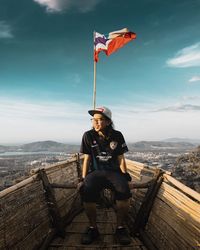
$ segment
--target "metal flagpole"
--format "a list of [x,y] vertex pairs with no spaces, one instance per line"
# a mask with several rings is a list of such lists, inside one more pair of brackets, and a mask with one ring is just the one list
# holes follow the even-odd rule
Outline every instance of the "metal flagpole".
[[[94,59],[94,77],[93,92],[93,107],[95,110],[96,106],[96,62]],[[94,43],[95,41],[95,31],[94,31],[93,35],[94,39]],[[94,45],[94,50],[95,48],[95,43]]]
[[94,80],[93,95],[93,107],[95,110],[96,106],[96,63],[94,60]]

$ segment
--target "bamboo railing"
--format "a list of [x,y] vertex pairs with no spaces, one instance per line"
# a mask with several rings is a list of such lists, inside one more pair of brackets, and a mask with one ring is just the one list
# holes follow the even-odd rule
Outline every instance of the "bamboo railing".
[[[42,169],[36,169],[32,170],[32,176],[25,180],[15,185],[0,192],[0,249],[46,249],[50,241],[57,235],[64,237],[64,226],[69,223],[73,217],[81,208],[81,203],[79,196],[75,187],[78,181],[81,159],[76,157],[68,161],[49,166]],[[153,167],[148,167],[143,164],[133,161],[127,160],[127,167],[133,179],[131,186],[132,197],[130,205],[130,210],[127,223],[132,234],[137,234],[149,249],[199,249],[200,229],[200,194],[182,184],[176,180],[168,173]]]
[[[160,172],[160,176],[155,184],[155,187],[148,197],[149,190],[145,189],[134,189],[133,196],[131,203],[131,216],[135,218],[131,227],[133,233],[138,233],[142,240],[146,242],[150,249],[179,249],[183,250],[190,249],[200,249],[200,194],[173,178],[170,172]],[[127,160],[129,172],[133,172],[133,176],[140,181],[149,179],[151,174],[155,174],[156,168],[151,167],[146,168],[144,164],[139,164],[135,162]],[[142,221],[142,217],[145,217],[146,214],[146,219]],[[149,205],[149,211],[147,210]]]
[[77,184],[78,180],[78,174],[77,169],[78,165],[77,158],[74,158],[68,161],[59,164],[51,165],[42,169],[34,169],[32,172],[32,176],[25,180],[0,192],[0,249],[38,249],[48,234],[52,234],[55,230],[55,217],[63,218],[68,215],[77,192],[76,189],[71,189],[53,190],[54,206],[50,206],[52,202],[52,192],[51,187],[47,197],[48,190],[45,187],[44,178],[41,178],[41,172],[46,175],[49,182],[66,183],[72,183]]
[[190,249],[200,249],[200,194],[189,188],[184,185],[170,176],[164,173],[163,177],[163,181],[156,196],[148,221],[146,225],[145,231],[149,238],[156,248],[161,249],[179,249],[183,250]]

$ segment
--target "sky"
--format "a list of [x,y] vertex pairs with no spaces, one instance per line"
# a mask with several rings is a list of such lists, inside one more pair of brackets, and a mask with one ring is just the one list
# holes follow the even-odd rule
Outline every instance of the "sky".
[[93,50],[93,31],[105,34],[125,27],[137,34],[137,39],[132,41],[116,52],[108,57],[102,51],[99,55],[99,61],[97,65],[97,95],[96,99],[97,107],[104,106],[109,107],[112,111],[115,128],[123,133],[127,142],[134,142],[142,140],[160,140],[177,137],[182,138],[200,139],[200,14],[200,0],[107,0],[0,0],[0,145],[9,144],[26,143],[35,141],[52,140],[60,142],[80,144],[83,132],[91,128],[90,115],[86,112],[93,107],[93,81],[94,73]]

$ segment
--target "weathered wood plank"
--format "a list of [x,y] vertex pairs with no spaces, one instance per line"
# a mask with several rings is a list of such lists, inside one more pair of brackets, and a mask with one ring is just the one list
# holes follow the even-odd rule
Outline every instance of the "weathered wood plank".
[[137,238],[132,238],[132,243],[128,246],[122,246],[117,243],[115,239],[114,234],[116,227],[116,217],[115,213],[113,209],[99,208],[97,206],[97,223],[100,234],[100,238],[90,245],[86,246],[80,244],[82,235],[88,225],[88,220],[86,216],[85,212],[83,212],[74,218],[72,222],[66,229],[66,236],[64,240],[60,239],[59,242],[55,240],[50,245],[49,249],[55,249],[57,246],[61,249],[70,249],[70,247],[74,247],[76,249],[121,249],[125,250],[138,249],[142,249],[141,247],[145,248],[141,241]]
[[38,173],[43,183],[44,189],[46,192],[45,191],[45,195],[47,202],[47,203],[52,220],[52,226],[57,229],[58,234],[62,236],[64,236],[64,227],[62,222],[60,213],[57,205],[56,200],[54,196],[53,190],[50,184],[47,176],[44,170],[42,170],[38,172]]
[[[191,247],[191,249],[199,244],[199,240],[200,232],[198,228],[190,221],[189,223],[189,217],[187,220],[181,213],[181,211],[178,212],[169,206],[163,201],[157,198],[155,201],[154,206],[151,212],[149,220],[147,226],[147,231],[150,232],[154,227],[153,234],[158,235],[159,235],[161,230],[163,241],[167,244],[172,244],[178,245],[185,246],[186,249],[190,249],[187,247]],[[169,238],[170,236],[170,242],[173,242],[171,243],[167,242]],[[156,240],[158,244],[159,239],[156,239]]]
[[164,176],[165,180],[173,184],[174,185],[184,193],[190,196],[194,199],[198,201],[199,203],[200,201],[200,194],[192,189],[186,186],[180,182],[178,181],[174,178],[168,175],[164,174]]
[[0,194],[0,199],[9,194],[27,185],[28,184],[30,184],[34,182],[38,177],[39,176],[35,175],[33,176],[28,178],[8,188],[1,191]]
[[5,248],[10,248],[16,245],[28,236],[33,231],[40,228],[40,225],[44,223],[43,231],[39,232],[40,241],[44,237],[49,227],[49,220],[48,216],[47,207],[44,199],[43,190],[41,183],[37,178],[35,182],[27,183],[19,188],[2,197],[1,200],[0,233],[0,239],[4,239],[0,243],[0,248],[7,249]]
[[158,196],[159,198],[164,200],[168,205],[173,207],[178,212],[182,212],[184,216],[186,216],[187,219],[187,214],[197,222],[197,224],[200,224],[200,204],[197,203],[192,200],[178,190],[173,187],[172,187],[165,183],[163,183],[158,194]]

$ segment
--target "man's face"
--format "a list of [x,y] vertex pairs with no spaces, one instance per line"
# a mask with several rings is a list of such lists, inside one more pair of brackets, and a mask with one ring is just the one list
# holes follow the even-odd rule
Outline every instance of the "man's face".
[[94,114],[93,118],[92,119],[93,129],[94,127],[95,131],[100,132],[98,131],[103,131],[109,124],[110,122],[107,120],[105,118],[102,114]]

